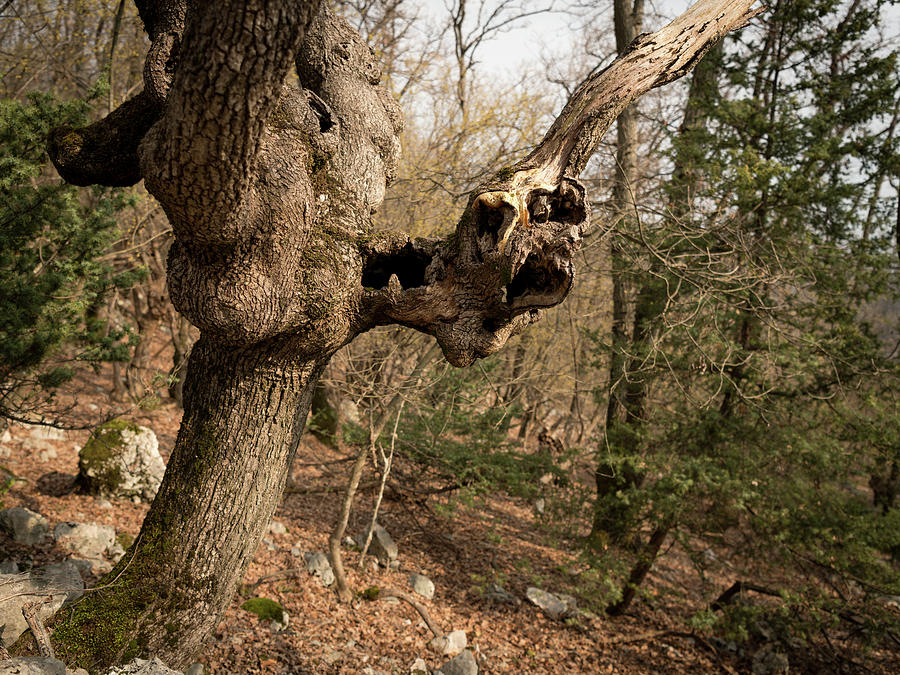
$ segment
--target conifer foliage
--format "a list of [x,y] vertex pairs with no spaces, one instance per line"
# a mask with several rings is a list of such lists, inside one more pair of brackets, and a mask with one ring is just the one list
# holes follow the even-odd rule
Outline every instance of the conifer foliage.
[[102,297],[112,288],[129,284],[135,274],[116,275],[102,257],[119,232],[115,215],[128,204],[125,196],[102,188],[86,193],[53,176],[44,148],[49,130],[63,124],[84,124],[90,106],[86,101],[60,102],[48,95],[35,94],[24,104],[10,99],[0,102],[0,291],[0,417],[19,418],[32,414],[50,414],[46,406],[54,389],[71,378],[76,361],[94,362],[127,357],[129,350],[121,332],[107,330],[100,313]]

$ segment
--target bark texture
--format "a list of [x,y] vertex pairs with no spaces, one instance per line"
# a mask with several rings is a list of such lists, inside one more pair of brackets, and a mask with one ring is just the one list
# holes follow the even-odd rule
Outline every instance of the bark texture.
[[281,498],[288,471],[305,424],[313,385],[322,370],[323,363],[300,362],[263,344],[249,349],[224,349],[203,338],[192,349],[184,392],[184,420],[162,484],[136,542],[100,586],[110,586],[84,596],[71,613],[59,614],[52,637],[60,659],[95,672],[144,654],[158,655],[165,663],[184,667],[210,636],[233,595]]
[[[185,417],[163,483],[133,547],[101,585],[55,622],[53,640],[60,657],[94,672],[141,655],[156,654],[173,667],[188,665],[217,625],[279,501],[320,371],[337,349],[374,325],[395,322],[435,335],[447,359],[460,366],[498,350],[510,336],[566,297],[574,278],[573,258],[588,217],[584,189],[576,177],[597,139],[622,108],[646,90],[683,73],[708,43],[745,19],[749,1],[703,0],[689,19],[639,42],[633,51],[579,91],[540,147],[520,164],[506,169],[473,193],[454,233],[443,242],[372,233],[370,219],[397,167],[400,110],[382,86],[374,54],[354,30],[316,2],[140,0],[136,2],[152,44],[146,62],[143,93],[91,127],[56,131],[48,149],[61,174],[74,182],[124,185],[142,179],[168,215],[175,235],[168,262],[168,285],[174,306],[202,332],[191,354],[184,390]],[[295,67],[302,87],[284,84],[289,68]]]

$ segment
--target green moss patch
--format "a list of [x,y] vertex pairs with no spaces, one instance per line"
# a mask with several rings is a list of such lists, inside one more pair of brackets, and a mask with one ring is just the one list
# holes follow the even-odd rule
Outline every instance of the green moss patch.
[[119,419],[114,419],[97,428],[79,452],[79,485],[87,492],[94,494],[112,494],[121,482],[121,472],[116,458],[119,456],[123,442],[122,432],[126,430],[136,433],[140,432],[140,427],[134,423]]
[[376,600],[380,596],[381,590],[378,586],[371,586],[359,592],[360,598],[370,601]]
[[266,598],[256,597],[246,601],[240,606],[244,610],[255,614],[262,620],[273,620],[279,623],[284,623],[284,616],[285,612],[282,606],[278,602]]

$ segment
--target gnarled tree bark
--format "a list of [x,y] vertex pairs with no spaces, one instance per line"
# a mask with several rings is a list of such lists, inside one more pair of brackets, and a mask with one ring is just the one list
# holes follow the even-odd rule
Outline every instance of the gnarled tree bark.
[[[319,6],[319,2],[140,0],[137,5],[152,43],[146,62],[144,92],[89,128],[57,130],[48,146],[61,175],[78,184],[128,185],[142,178],[167,213],[175,235],[167,266],[172,302],[203,334],[191,353],[184,393],[185,416],[163,483],[135,543],[98,590],[56,619],[52,637],[59,657],[93,671],[141,654],[155,654],[174,667],[187,665],[217,625],[279,501],[319,373],[337,349],[376,324],[397,323],[434,335],[451,364],[466,365],[501,348],[508,338],[566,297],[574,278],[573,258],[588,219],[584,188],[576,179],[605,131],[623,108],[649,89],[684,75],[711,43],[750,18],[752,0],[703,0],[657,34],[640,36],[625,55],[579,89],[535,151],[474,191],[454,233],[445,240],[412,240],[401,235],[372,233],[370,220],[397,165],[401,121],[398,108],[382,86],[373,54],[350,26]],[[284,84],[293,64],[303,89]]]

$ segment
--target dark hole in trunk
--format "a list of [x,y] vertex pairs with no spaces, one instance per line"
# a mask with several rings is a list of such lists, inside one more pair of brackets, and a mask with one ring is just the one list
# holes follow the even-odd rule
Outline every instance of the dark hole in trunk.
[[483,320],[482,327],[488,332],[492,333],[497,331],[505,325],[507,324],[507,321],[498,318],[490,317]]
[[307,92],[308,102],[312,110],[319,120],[320,133],[326,133],[335,125],[332,116],[331,111],[325,102],[317,96],[311,92]]
[[511,306],[517,298],[530,294],[541,296],[551,296],[566,286],[568,280],[566,274],[561,270],[551,269],[536,256],[532,254],[527,257],[525,263],[516,274],[507,286],[506,301]]
[[490,235],[492,244],[496,245],[499,237],[499,233],[504,221],[504,208],[509,208],[511,207],[491,208],[480,206],[476,213],[476,219],[478,227],[477,234],[479,238]]
[[369,288],[382,288],[386,287],[392,274],[397,275],[403,289],[425,286],[425,272],[431,261],[431,257],[422,251],[415,249],[410,242],[398,250],[390,253],[378,253],[367,259],[362,274],[362,286]]

